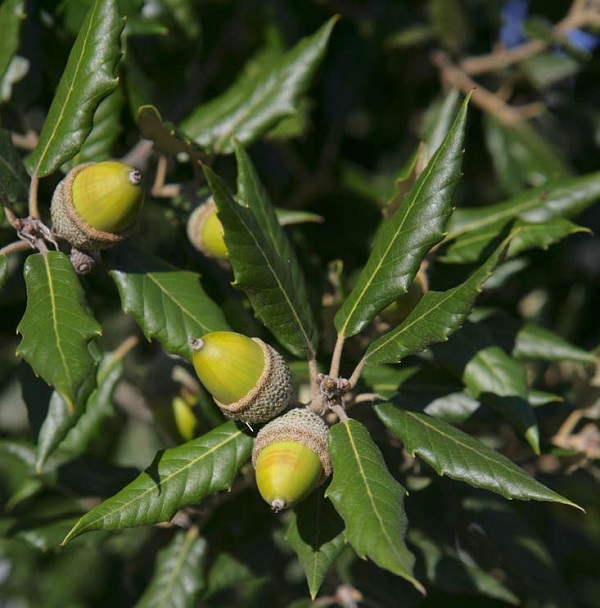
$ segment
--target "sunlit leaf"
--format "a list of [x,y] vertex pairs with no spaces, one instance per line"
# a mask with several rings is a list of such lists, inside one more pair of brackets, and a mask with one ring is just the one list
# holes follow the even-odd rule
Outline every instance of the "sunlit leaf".
[[[90,341],[101,333],[101,328],[87,309],[83,290],[67,256],[61,253],[51,251],[44,255],[36,254],[29,256],[25,262],[24,275],[27,288],[27,308],[17,330],[23,337],[16,353],[23,357],[37,374],[54,387],[66,402],[71,414],[76,406],[83,407],[89,394],[79,394],[88,377],[94,374],[96,363],[88,348]],[[91,391],[93,387],[88,385],[87,390]]]
[[118,288],[123,309],[134,317],[148,339],[154,338],[160,341],[169,352],[175,353],[187,358],[191,358],[190,339],[195,339],[211,331],[230,329],[221,310],[205,293],[200,282],[200,276],[195,273],[178,269],[130,243],[125,243],[107,252],[106,260],[110,273]]
[[92,128],[94,114],[99,103],[117,87],[116,68],[121,56],[120,37],[125,21],[120,16],[116,0],[95,0],[88,13],[72,49],[35,149],[26,160],[27,167],[31,175],[45,176],[53,172],[75,155],[79,150]]
[[182,445],[158,453],[153,463],[136,479],[119,492],[84,515],[64,539],[63,544],[84,533],[94,530],[112,530],[169,521],[178,510],[188,505],[197,503],[208,494],[229,488],[239,469],[249,458],[254,439],[237,428],[234,422],[229,421],[206,434]]
[[479,441],[447,423],[425,414],[403,410],[390,403],[375,405],[375,410],[385,425],[402,440],[411,455],[417,455],[430,465],[438,473],[499,494],[509,499],[549,501],[580,508],[574,503],[551,490],[528,475],[525,471],[508,459]]
[[404,578],[422,592],[424,587],[413,576],[414,557],[404,543],[407,525],[403,502],[406,491],[389,473],[379,449],[374,443],[367,429],[357,421],[351,419],[344,423],[335,424],[329,431],[329,442],[333,467],[333,478],[326,492],[345,524],[345,536],[359,556],[369,558],[379,566]]
[[418,270],[422,260],[430,249],[443,238],[445,225],[452,210],[452,197],[461,173],[464,134],[468,100],[465,101],[448,135],[393,216],[382,224],[374,241],[371,254],[358,278],[354,287],[335,317],[335,326],[341,336],[352,336],[360,331],[382,310],[399,296],[407,292]]

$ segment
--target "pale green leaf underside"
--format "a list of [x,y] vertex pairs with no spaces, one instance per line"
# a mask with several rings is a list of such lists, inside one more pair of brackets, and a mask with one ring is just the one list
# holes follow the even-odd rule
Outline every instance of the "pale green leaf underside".
[[89,11],[76,39],[50,108],[36,148],[28,157],[26,163],[30,174],[42,177],[55,171],[77,153],[92,128],[94,113],[99,103],[117,87],[118,81],[114,74],[121,55],[120,38],[125,22],[120,16],[116,0],[95,0]]
[[222,181],[210,168],[205,166],[204,171],[218,209],[218,213],[225,230],[225,240],[234,272],[235,281],[234,285],[245,291],[258,317],[286,348],[298,356],[304,355],[308,349],[312,350],[316,335],[316,329],[311,312],[301,292],[296,289],[295,279],[299,277],[290,264],[290,256],[281,257],[277,249],[281,249],[283,242],[271,240],[268,227],[265,231],[251,209],[235,202]]
[[556,502],[579,508],[576,504],[556,493],[534,479],[509,459],[447,423],[427,415],[403,410],[391,404],[379,404],[375,408],[378,415],[386,426],[403,441],[410,454],[419,456],[438,473],[499,494],[508,499],[533,500]]
[[136,604],[136,608],[187,608],[194,605],[198,595],[204,586],[204,577],[203,568],[206,554],[207,544],[205,539],[198,536],[198,528],[191,528],[186,531],[178,531],[168,545],[160,551],[157,557],[153,576],[143,595]]
[[280,120],[297,112],[299,101],[308,88],[317,68],[324,57],[328,40],[337,17],[333,17],[314,34],[302,40],[269,69],[250,76],[246,73],[222,95],[201,106],[180,124],[181,129],[205,149],[221,153],[229,153],[233,151],[232,138],[234,137],[244,144],[249,144],[276,125]]
[[110,273],[118,288],[123,310],[133,316],[144,332],[146,338],[159,340],[168,351],[191,359],[190,339],[198,338],[211,331],[230,329],[221,310],[206,294],[202,288],[199,275],[189,271],[180,270],[127,242],[107,252],[105,259],[109,268]]
[[461,173],[464,135],[468,100],[465,100],[449,132],[427,166],[403,200],[392,217],[383,222],[374,241],[372,251],[352,290],[335,317],[335,325],[340,335],[348,337],[360,332],[376,315],[399,296],[407,292],[427,252],[444,237],[444,228],[452,210],[452,197]]
[[71,412],[77,403],[78,392],[88,377],[94,373],[96,362],[88,350],[89,341],[101,334],[101,328],[86,308],[85,295],[68,257],[61,253],[50,251],[46,255],[38,254],[30,255],[25,262],[24,273],[27,290],[27,305],[25,313],[16,330],[23,336],[17,352],[25,359],[36,373],[57,390],[67,403]]
[[326,493],[345,523],[345,536],[359,556],[369,558],[379,566],[404,578],[422,592],[424,587],[413,576],[414,557],[405,545],[407,522],[403,502],[406,491],[389,473],[379,449],[374,443],[367,429],[357,421],[351,419],[346,423],[337,423],[329,430],[329,443],[333,468],[333,478]]
[[249,459],[254,439],[242,431],[230,420],[206,434],[191,441],[159,453],[152,464],[132,482],[116,494],[82,516],[64,540],[63,544],[81,534],[94,530],[114,530],[169,521],[178,510],[188,505],[197,503],[207,495],[230,487],[240,467]]

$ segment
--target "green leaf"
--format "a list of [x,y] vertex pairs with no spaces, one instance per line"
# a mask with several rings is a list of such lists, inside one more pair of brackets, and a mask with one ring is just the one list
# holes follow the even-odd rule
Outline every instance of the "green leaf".
[[424,559],[427,576],[431,584],[449,594],[475,594],[493,598],[515,605],[519,605],[521,600],[491,574],[480,568],[476,564],[466,560],[452,547],[439,538],[434,539],[427,536],[420,530],[412,529],[409,533],[409,540],[420,549]]
[[532,323],[526,323],[519,330],[516,337],[512,355],[520,359],[539,359],[549,361],[572,361],[580,363],[597,363],[599,358],[596,354],[584,350],[568,342],[554,332],[540,327]]
[[411,455],[418,455],[438,473],[465,482],[474,487],[481,488],[497,493],[508,499],[532,500],[556,502],[580,509],[578,505],[554,492],[534,479],[510,460],[469,435],[442,421],[427,415],[403,410],[389,403],[375,405],[375,411],[387,428],[402,440]]
[[138,109],[138,123],[142,136],[153,141],[155,149],[161,153],[170,156],[175,156],[181,153],[187,154],[191,159],[200,160],[204,159],[205,155],[197,144],[183,132],[170,123],[163,120],[159,112],[154,106],[148,105],[144,105]]
[[101,101],[96,110],[93,117],[93,126],[78,152],[68,164],[67,169],[85,162],[96,162],[112,159],[114,146],[121,132],[121,115],[125,100],[121,88],[117,88]]
[[508,126],[501,124],[487,114],[484,119],[486,142],[492,158],[496,174],[505,192],[510,195],[515,195],[528,187],[539,186],[549,181],[567,177],[571,172],[565,161],[552,144],[541,136],[528,124],[523,121],[513,126]]
[[277,222],[276,216],[246,156],[238,150],[238,179],[239,197],[247,206],[239,205],[228,192],[222,180],[206,165],[204,171],[218,209],[218,214],[225,231],[224,236],[235,277],[234,286],[244,289],[258,317],[287,349],[300,356],[315,348],[317,337],[316,326],[307,300],[303,277],[295,260],[295,255],[285,234]]
[[36,468],[40,470],[48,458],[60,444],[59,460],[71,460],[86,451],[90,444],[101,432],[103,423],[114,415],[115,411],[112,401],[112,394],[117,383],[122,377],[122,355],[119,350],[104,355],[98,366],[96,377],[90,376],[92,391],[84,408],[77,408],[70,416],[63,400],[55,392],[51,398],[48,413],[38,435],[38,442]]
[[83,290],[67,256],[59,252],[51,251],[44,255],[40,254],[30,255],[25,262],[24,274],[27,291],[27,305],[25,313],[16,330],[23,336],[17,354],[23,356],[35,372],[56,389],[66,402],[71,413],[75,407],[85,401],[87,394],[79,401],[78,394],[89,376],[94,374],[96,363],[88,348],[91,340],[101,334],[101,328],[88,311]]
[[510,236],[496,250],[485,263],[462,284],[445,292],[427,291],[417,305],[399,326],[371,343],[365,354],[365,359],[368,365],[397,362],[409,355],[419,352],[431,344],[446,340],[455,330],[459,328],[467,317],[483,285],[492,273],[504,254],[509,243]]
[[[558,218],[568,219],[576,216],[600,198],[600,171],[582,176],[555,181],[527,191],[502,203],[485,207],[457,209],[453,214],[448,225],[448,233],[444,242],[453,241],[442,259],[449,262],[473,261],[504,227],[514,220],[519,219],[526,223],[542,224],[546,222],[552,222]],[[460,248],[464,251],[459,255],[453,253]],[[469,253],[470,247],[475,247],[475,253]],[[466,240],[467,245],[461,244],[461,240]],[[555,225],[551,224],[553,230],[557,229]]]
[[353,289],[334,318],[340,336],[352,336],[360,331],[382,310],[399,296],[407,292],[419,268],[421,261],[430,249],[443,238],[445,224],[452,210],[452,198],[456,184],[460,176],[468,98],[459,112],[451,130],[394,215],[382,224],[374,241],[372,252]]
[[9,265],[7,256],[3,255],[0,255],[0,289],[8,276]]
[[0,129],[0,197],[7,196],[9,201],[13,202],[20,199],[24,199],[27,195],[29,184],[29,179],[21,158],[19,154],[14,147],[10,133],[4,129]]
[[179,270],[158,258],[147,253],[130,243],[125,243],[108,251],[105,258],[111,276],[117,285],[121,299],[123,310],[133,316],[144,332],[146,338],[159,340],[168,351],[191,359],[190,339],[198,338],[211,331],[230,329],[221,310],[203,291],[198,274],[187,271]]
[[249,458],[254,440],[238,428],[232,420],[206,434],[182,445],[158,453],[153,463],[132,482],[115,495],[91,510],[82,517],[63,540],[63,545],[77,536],[93,530],[114,530],[169,521],[178,510],[188,505],[197,503],[210,493],[229,488],[239,469]]
[[345,536],[360,557],[367,557],[381,567],[406,579],[418,590],[424,593],[424,588],[413,576],[414,557],[407,548],[404,542],[407,526],[407,520],[404,510],[403,502],[406,491],[389,473],[381,453],[365,427],[357,421],[350,419],[345,423],[336,424],[329,430],[329,443],[334,474],[326,494],[346,524]]
[[325,499],[321,492],[316,491],[294,509],[288,530],[285,538],[296,552],[306,575],[311,598],[315,598],[324,579],[329,569],[345,545],[345,541],[343,533],[344,525],[337,513],[333,508],[330,501]]
[[20,26],[25,17],[24,0],[5,0],[0,6],[0,32],[2,32],[0,39],[0,82],[4,76],[12,59],[16,53],[19,47]]
[[191,608],[196,605],[196,598],[205,585],[203,568],[206,554],[207,544],[204,538],[198,536],[198,528],[191,528],[186,531],[178,531],[168,545],[159,552],[156,561],[155,571],[151,580],[143,595],[136,604],[136,608]]
[[527,440],[535,452],[539,454],[539,430],[534,413],[528,401],[529,389],[527,378],[527,371],[524,364],[513,358],[495,343],[491,334],[482,324],[467,322],[453,337],[451,343],[435,348],[436,361],[442,361],[452,370],[459,375],[473,396],[498,411],[501,416],[510,421]]
[[94,114],[99,103],[117,87],[118,81],[115,73],[121,54],[119,39],[125,23],[120,16],[116,0],[95,0],[87,15],[72,49],[35,149],[27,158],[26,163],[30,174],[42,177],[55,171],[78,152],[92,128]]
[[337,17],[333,17],[314,34],[302,40],[268,69],[246,72],[224,94],[202,105],[183,121],[180,126],[183,131],[205,149],[220,153],[231,153],[233,149],[233,136],[245,145],[251,143],[275,126],[280,120],[297,112],[300,99],[307,90],[318,67],[324,57],[328,40]]

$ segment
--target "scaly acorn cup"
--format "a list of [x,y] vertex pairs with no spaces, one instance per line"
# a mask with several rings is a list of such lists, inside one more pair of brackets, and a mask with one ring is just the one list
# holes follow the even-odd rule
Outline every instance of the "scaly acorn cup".
[[320,417],[306,408],[296,408],[273,420],[263,427],[256,436],[252,456],[258,490],[263,498],[275,512],[291,507],[305,498],[330,475],[332,470],[327,441],[328,427]]
[[251,424],[266,422],[281,412],[289,403],[293,390],[290,371],[282,356],[270,346],[258,338],[251,338],[235,332],[219,331],[209,333],[198,339],[191,341],[194,367],[199,379],[212,396],[217,405],[226,416]]
[[210,198],[205,202],[194,210],[189,217],[187,224],[187,234],[191,244],[199,251],[208,257],[225,260],[228,258],[228,251],[224,239],[224,230],[222,224],[217,215],[216,206],[214,199]]
[[137,219],[143,203],[143,195],[140,172],[126,164],[116,161],[106,161],[95,163],[84,163],[73,168],[58,185],[53,194],[51,205],[51,214],[54,233],[69,242],[75,248],[86,251],[95,251],[108,248],[122,241],[128,236],[127,231]]

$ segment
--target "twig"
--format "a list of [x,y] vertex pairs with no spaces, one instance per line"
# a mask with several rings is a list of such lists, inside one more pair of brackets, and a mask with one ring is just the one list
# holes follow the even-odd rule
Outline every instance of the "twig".
[[309,373],[310,380],[311,394],[315,394],[316,389],[317,385],[317,381],[319,372],[315,354],[312,350],[312,348],[309,352],[307,348],[307,358]]
[[18,148],[31,151],[34,150],[37,145],[38,141],[38,136],[36,132],[30,129],[23,135],[13,132],[11,134],[11,139],[14,146]]
[[349,379],[349,383],[352,388],[355,387],[359,379],[367,359],[363,357],[359,362]]
[[338,334],[336,342],[332,356],[330,369],[329,376],[336,378],[338,377],[345,338],[343,335]]
[[165,184],[168,165],[168,161],[166,156],[162,155],[158,159],[154,182],[151,191],[152,196],[163,198],[171,198],[177,195],[181,189],[179,184]]
[[[502,69],[525,60],[546,50],[553,43],[540,40],[533,40],[519,46],[507,49],[502,49],[489,54],[464,59],[460,64],[460,68],[465,72],[471,75],[476,75]],[[554,38],[564,36],[568,31],[587,26],[598,27],[600,23],[600,9],[595,7],[587,8],[587,0],[574,0],[565,17],[551,28],[551,32]]]
[[19,240],[11,243],[1,248],[0,249],[0,255],[8,255],[8,254],[31,249],[32,245],[31,245],[26,241]]
[[32,218],[39,219],[40,217],[39,211],[38,196],[39,177],[35,173],[31,179],[30,185],[29,196],[29,216]]
[[518,109],[514,108],[507,104],[498,96],[483,87],[477,83],[462,69],[453,63],[445,52],[441,51],[437,51],[432,54],[431,60],[440,70],[442,79],[447,85],[458,88],[465,93],[472,92],[471,98],[474,104],[486,112],[493,115],[500,123],[509,126],[516,124],[524,119],[523,113]]
[[4,210],[5,216],[11,226],[17,230],[20,228],[20,219],[16,215],[13,210],[9,200],[7,196],[3,194],[2,197],[2,203]]

